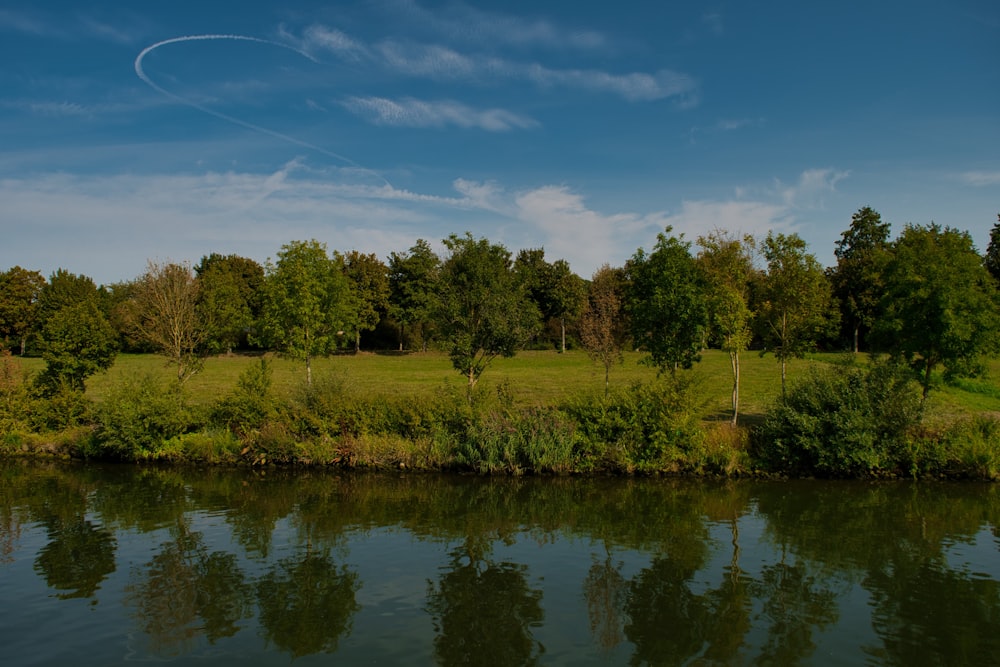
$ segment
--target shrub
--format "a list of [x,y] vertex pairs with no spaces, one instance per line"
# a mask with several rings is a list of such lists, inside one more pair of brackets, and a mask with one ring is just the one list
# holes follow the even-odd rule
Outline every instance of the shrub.
[[556,411],[537,408],[525,410],[498,409],[487,412],[471,425],[465,437],[459,441],[456,453],[456,462],[461,465],[468,466],[482,473],[510,472],[517,475],[526,471],[539,472],[566,472],[571,468],[574,438],[573,428]]
[[564,412],[576,425],[577,441],[576,457],[582,468],[615,468],[630,471],[648,472],[689,469],[699,457],[702,435],[698,419],[702,398],[691,377],[683,375],[667,376],[648,384],[636,383],[627,388],[606,393],[583,395],[572,400],[562,407]]
[[757,459],[769,470],[794,474],[816,474],[826,476],[855,476],[897,471],[907,442],[907,432],[920,420],[920,395],[908,370],[892,362],[873,362],[869,368],[859,367],[849,360],[827,368],[811,368],[807,377],[792,388],[785,399],[770,410],[761,426],[754,434],[754,449]]
[[166,442],[175,437],[197,429],[200,425],[192,411],[187,407],[180,386],[174,383],[166,388],[160,386],[150,375],[139,378],[128,378],[113,385],[96,410],[97,424],[96,439],[100,452],[126,460],[136,460],[142,458],[156,458]]
[[234,390],[214,406],[212,413],[212,421],[224,426],[240,435],[245,435],[261,428],[266,421],[274,416],[275,406],[271,393],[272,381],[272,370],[268,361],[262,357],[258,365],[251,365],[241,373]]

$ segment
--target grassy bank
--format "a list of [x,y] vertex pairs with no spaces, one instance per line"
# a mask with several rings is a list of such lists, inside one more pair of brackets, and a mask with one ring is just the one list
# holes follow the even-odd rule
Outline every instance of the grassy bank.
[[[89,379],[85,401],[66,396],[32,403],[23,382],[20,408],[7,387],[7,419],[0,418],[0,450],[8,454],[45,452],[103,458],[261,464],[289,463],[430,469],[464,469],[482,472],[671,472],[730,475],[782,471],[782,462],[766,455],[752,437],[774,412],[780,395],[780,371],[775,359],[751,353],[744,355],[741,389],[741,429],[729,429],[731,376],[728,355],[710,350],[692,371],[680,373],[676,382],[659,377],[632,352],[612,371],[610,392],[605,396],[602,370],[583,353],[528,352],[494,362],[469,403],[463,382],[442,353],[344,355],[314,360],[314,386],[305,387],[303,363],[275,357],[227,356],[213,358],[179,391],[173,390],[172,373],[158,356],[122,354],[110,370]],[[892,457],[872,458],[868,473],[995,478],[1000,470],[1000,429],[992,426],[992,417],[1000,413],[1000,388],[987,378],[939,385]],[[790,364],[790,385],[816,381],[813,371],[837,366],[843,355],[821,354]],[[42,368],[39,359],[13,360],[29,376]]]

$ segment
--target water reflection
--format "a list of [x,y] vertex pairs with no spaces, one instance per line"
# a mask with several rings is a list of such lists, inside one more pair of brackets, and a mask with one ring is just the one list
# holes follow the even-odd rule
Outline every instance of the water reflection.
[[[790,482],[776,483],[619,479],[485,479],[462,477],[366,475],[82,466],[10,462],[0,465],[0,597],[36,612],[0,625],[0,641],[15,651],[58,635],[86,662],[100,636],[129,635],[128,644],[148,658],[193,655],[207,646],[223,658],[253,655],[263,665],[335,652],[344,662],[362,661],[386,641],[382,628],[389,627],[417,653],[395,657],[413,663],[515,665],[584,662],[672,665],[687,664],[1000,664],[1000,557],[1000,491],[996,486]],[[80,621],[80,598],[108,617],[100,632]]]

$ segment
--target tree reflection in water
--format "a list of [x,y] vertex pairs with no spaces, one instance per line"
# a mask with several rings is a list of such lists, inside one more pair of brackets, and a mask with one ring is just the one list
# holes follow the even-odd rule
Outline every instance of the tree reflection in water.
[[537,664],[544,647],[532,637],[531,628],[541,626],[544,616],[541,604],[542,590],[529,588],[526,578],[528,566],[507,562],[494,563],[490,560],[471,557],[467,548],[453,551],[450,565],[442,574],[437,584],[430,584],[427,608],[433,618],[436,635],[434,642],[435,654],[439,663],[446,666],[471,665],[506,667]]

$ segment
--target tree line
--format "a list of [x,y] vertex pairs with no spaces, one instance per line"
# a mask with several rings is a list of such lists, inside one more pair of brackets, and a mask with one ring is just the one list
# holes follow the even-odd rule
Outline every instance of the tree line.
[[485,238],[454,234],[443,240],[445,254],[439,257],[425,239],[383,260],[371,253],[332,251],[317,240],[289,242],[264,264],[236,255],[207,254],[195,265],[149,261],[146,272],[132,280],[98,287],[91,278],[61,268],[48,277],[16,265],[0,274],[0,343],[17,354],[39,354],[47,365],[35,380],[40,391],[83,390],[86,377],[110,367],[119,351],[160,353],[175,367],[178,384],[197,372],[206,356],[242,349],[274,350],[304,361],[306,381],[311,383],[311,359],[339,351],[376,348],[445,349],[471,392],[491,361],[528,347],[583,348],[605,369],[605,383],[626,348],[644,350],[649,363],[668,375],[697,363],[701,351],[712,346],[729,353],[732,371],[732,421],[739,417],[740,355],[750,350],[773,354],[781,364],[783,394],[786,362],[815,349],[849,349],[888,353],[912,365],[926,397],[936,371],[958,376],[977,373],[984,359],[1000,351],[1000,221],[994,226],[986,252],[980,256],[968,232],[936,224],[906,225],[895,239],[875,209],[859,208],[835,245],[836,264],[825,269],[798,234],[771,233],[759,239],[715,228],[691,242],[667,227],[648,251],[640,247],[623,267],[602,266],[588,281],[573,273],[565,260],[549,261],[541,247],[513,252]]

